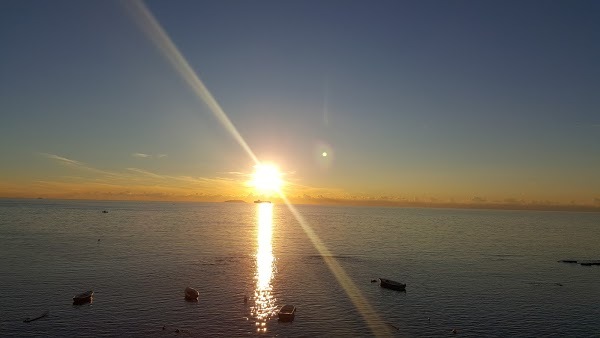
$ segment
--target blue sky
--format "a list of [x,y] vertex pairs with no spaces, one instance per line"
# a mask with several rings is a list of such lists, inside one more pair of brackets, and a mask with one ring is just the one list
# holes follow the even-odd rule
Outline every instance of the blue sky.
[[[543,200],[589,204],[600,196],[600,4],[592,1],[376,1],[259,1],[150,1],[146,4],[260,159],[276,162],[289,180],[299,185],[296,192],[348,198],[388,196],[468,200],[472,198]],[[52,189],[59,190],[69,180],[91,194],[92,183],[111,179],[68,165],[48,155],[75,161],[93,169],[132,174],[132,168],[164,177],[189,177],[244,182],[236,173],[251,173],[253,163],[136,24],[126,5],[111,1],[1,1],[0,6],[0,117],[1,188],[8,196],[20,190],[36,195],[36,182],[53,182]],[[171,184],[166,180],[144,184],[144,192]],[[125,180],[108,184],[116,192],[128,188]],[[326,159],[318,156],[325,149],[331,154]],[[135,153],[153,155],[138,158]]]

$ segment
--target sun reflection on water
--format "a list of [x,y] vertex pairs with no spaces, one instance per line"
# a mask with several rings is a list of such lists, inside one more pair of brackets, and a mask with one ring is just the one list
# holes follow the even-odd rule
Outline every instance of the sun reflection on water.
[[254,305],[252,309],[252,314],[256,321],[257,332],[267,332],[267,327],[266,323],[275,312],[275,300],[272,294],[272,281],[275,269],[274,258],[272,251],[272,234],[273,220],[272,222],[273,205],[269,203],[258,204],[257,213],[258,217],[257,239],[258,247],[256,257],[256,266],[257,268],[255,277],[256,281],[256,288],[254,294]]

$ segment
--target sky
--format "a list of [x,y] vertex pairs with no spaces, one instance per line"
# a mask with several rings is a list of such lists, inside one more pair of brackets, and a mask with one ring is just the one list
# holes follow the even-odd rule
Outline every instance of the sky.
[[[600,206],[600,2],[590,1],[183,1],[143,2],[258,160],[278,165],[285,183],[284,192],[294,202],[355,201],[417,201],[447,203],[565,204]],[[248,183],[255,162],[175,66],[140,20],[139,9],[124,1],[32,1],[0,0],[0,197],[23,197],[215,201],[261,197]]]

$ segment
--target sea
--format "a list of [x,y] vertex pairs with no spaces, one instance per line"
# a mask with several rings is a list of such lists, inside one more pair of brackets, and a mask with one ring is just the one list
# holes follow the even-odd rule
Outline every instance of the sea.
[[[0,199],[0,337],[217,337],[260,336],[271,337],[367,337],[376,336],[409,337],[600,337],[600,267],[558,262],[562,260],[600,260],[600,213],[296,205],[291,209],[284,204],[103,201]],[[286,303],[297,307],[293,322],[278,321],[277,310]],[[405,293],[379,287],[378,277],[406,283]],[[73,306],[72,296],[93,289],[92,302]],[[183,299],[186,286],[200,291],[197,302]],[[29,322],[23,321],[46,313],[45,317]]]

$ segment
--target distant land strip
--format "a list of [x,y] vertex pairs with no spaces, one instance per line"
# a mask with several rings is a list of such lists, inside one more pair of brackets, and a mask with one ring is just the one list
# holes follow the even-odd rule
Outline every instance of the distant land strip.
[[[542,211],[560,211],[583,212],[600,212],[600,206],[576,204],[565,204],[537,202],[506,203],[498,202],[450,202],[416,201],[374,199],[351,199],[319,197],[309,197],[292,197],[288,199],[294,204],[354,206],[389,207],[422,208],[457,209],[521,210]],[[118,196],[111,196],[91,198],[82,196],[77,198],[64,196],[44,196],[43,199],[56,200],[86,200],[109,201],[152,201],[175,202],[206,202],[249,203],[248,201],[240,199],[231,199],[225,200],[226,196],[203,196],[209,198],[193,198],[196,196],[180,196],[167,195],[151,198],[140,196],[141,198]],[[34,199],[29,197],[9,197],[7,196],[0,199]],[[279,204],[283,202],[272,198],[272,202]],[[41,196],[36,199],[42,199]]]
[[504,210],[521,210],[554,211],[594,212],[600,212],[600,206],[570,204],[514,203],[488,202],[473,203],[459,202],[438,202],[416,201],[373,200],[359,199],[355,200],[349,199],[337,199],[321,198],[310,204],[335,205],[370,206],[406,207],[421,208],[443,208],[466,209],[481,209]]

